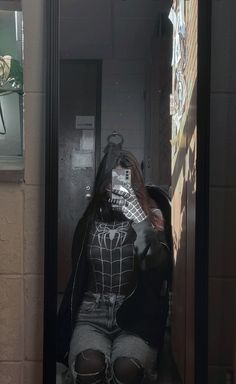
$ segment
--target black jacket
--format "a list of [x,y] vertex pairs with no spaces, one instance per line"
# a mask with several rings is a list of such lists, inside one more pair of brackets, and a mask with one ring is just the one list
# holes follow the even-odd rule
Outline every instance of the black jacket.
[[[138,265],[138,274],[137,285],[134,291],[125,300],[117,311],[117,322],[120,328],[141,336],[149,344],[158,348],[163,337],[164,330],[168,309],[168,299],[167,295],[163,294],[163,283],[167,281],[169,277],[171,268],[171,257],[170,252],[165,240],[164,232],[155,232],[148,218],[141,223],[132,225],[137,235],[134,245],[135,251],[135,259]],[[72,249],[72,273],[61,304],[59,311],[57,323],[57,360],[66,363],[69,349],[69,345],[73,330],[76,316],[87,285],[88,271],[88,261],[86,255],[86,246],[89,229],[85,219],[81,219],[76,228],[73,240]]]

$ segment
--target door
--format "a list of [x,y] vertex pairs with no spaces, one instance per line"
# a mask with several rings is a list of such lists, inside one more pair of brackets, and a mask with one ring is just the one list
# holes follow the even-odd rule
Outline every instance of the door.
[[97,61],[62,60],[60,64],[60,113],[59,150],[59,167],[58,224],[58,292],[63,292],[65,288],[71,269],[71,250],[73,234],[78,221],[87,206],[92,189],[96,170],[97,158],[99,158],[100,142],[101,89],[101,63]]
[[197,37],[198,13],[197,0],[184,1],[179,0],[174,2],[171,10],[170,17],[173,24],[172,92],[171,99],[172,127],[172,216],[174,263],[173,290],[172,325],[172,344],[173,352],[183,383],[194,384],[194,295],[195,273],[194,269],[195,261],[195,224],[196,194],[196,169],[197,137],[196,114],[197,48]]

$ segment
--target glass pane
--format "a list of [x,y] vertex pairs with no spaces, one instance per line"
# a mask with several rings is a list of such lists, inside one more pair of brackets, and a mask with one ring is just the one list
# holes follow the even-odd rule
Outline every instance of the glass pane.
[[6,11],[0,10],[0,158],[13,157],[22,157],[23,153],[23,75],[23,31],[22,12],[12,11]]

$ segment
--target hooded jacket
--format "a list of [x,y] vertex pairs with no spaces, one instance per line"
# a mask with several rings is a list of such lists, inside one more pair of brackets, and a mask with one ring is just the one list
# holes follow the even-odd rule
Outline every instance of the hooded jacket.
[[[135,254],[135,258],[138,268],[137,285],[130,295],[126,298],[117,311],[116,319],[120,328],[140,336],[149,344],[159,349],[162,342],[168,310],[168,296],[166,293],[165,287],[170,275],[171,269],[171,253],[166,243],[164,231],[158,232],[154,229],[148,217],[147,219],[138,224],[131,224],[136,233],[136,239],[134,243]],[[83,217],[79,222],[76,228],[73,239],[72,248],[72,273],[63,298],[59,311],[57,321],[57,360],[66,364],[69,350],[69,345],[75,323],[75,320],[86,289],[89,273],[89,269],[88,260],[86,254],[87,238],[89,231],[88,221]]]

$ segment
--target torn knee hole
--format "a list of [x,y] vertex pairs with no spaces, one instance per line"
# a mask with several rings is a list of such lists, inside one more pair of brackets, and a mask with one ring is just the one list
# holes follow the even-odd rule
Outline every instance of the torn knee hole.
[[114,377],[116,382],[121,383],[127,384],[140,383],[143,377],[143,373],[144,371],[142,365],[137,359],[133,358],[123,357],[121,357],[115,360],[113,367]]
[[105,357],[103,353],[99,351],[89,349],[84,351],[83,351],[79,354],[76,357],[75,361],[75,365],[74,367],[77,374],[82,375],[97,375],[105,371]]

